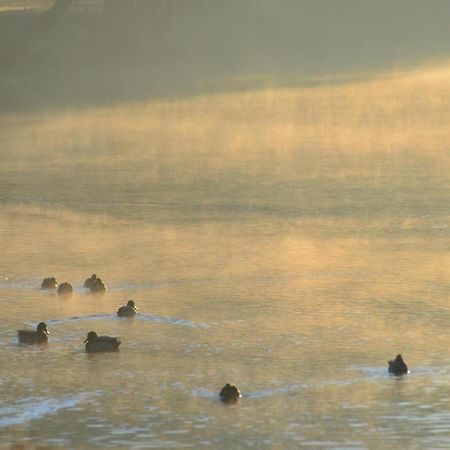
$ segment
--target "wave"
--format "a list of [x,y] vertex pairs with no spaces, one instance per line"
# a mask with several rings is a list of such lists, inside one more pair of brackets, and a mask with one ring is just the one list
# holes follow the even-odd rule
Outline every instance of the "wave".
[[[131,318],[127,318],[124,319],[142,320],[147,322],[162,323],[193,328],[200,328],[205,329],[210,328],[206,323],[198,323],[189,320],[166,317],[141,313]],[[120,318],[115,314],[93,314],[95,315],[81,316],[76,316],[60,319],[52,319],[46,321],[47,325],[55,326],[62,325],[68,322],[77,321],[93,321],[101,319],[116,319],[123,320],[124,318]]]
[[48,398],[34,397],[23,399],[18,405],[12,406],[0,407],[0,428],[23,424],[29,421],[40,419],[48,415],[55,414],[62,410],[72,408],[91,398],[99,392],[87,392],[71,396],[67,395],[56,398]]

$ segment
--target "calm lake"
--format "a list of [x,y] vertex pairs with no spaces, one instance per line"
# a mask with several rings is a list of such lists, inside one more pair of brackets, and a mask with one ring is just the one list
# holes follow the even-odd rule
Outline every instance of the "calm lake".
[[[207,95],[168,101],[0,116],[0,175],[0,448],[9,448],[13,443],[50,448],[336,448],[450,448],[450,265],[450,131],[450,68],[439,67],[355,83]],[[122,338],[120,353],[86,355],[83,342],[89,331]],[[45,320],[51,334],[47,346],[28,346],[17,343],[16,329],[33,327]],[[75,294],[66,298],[39,288],[43,277],[72,282]],[[238,385],[244,395],[238,404],[226,407],[217,396],[226,382]],[[404,377],[388,376],[387,361],[402,352],[412,372]],[[93,295],[83,288],[83,281],[95,272],[108,286],[107,295]],[[114,312],[131,298],[140,312],[134,319],[118,319]]]

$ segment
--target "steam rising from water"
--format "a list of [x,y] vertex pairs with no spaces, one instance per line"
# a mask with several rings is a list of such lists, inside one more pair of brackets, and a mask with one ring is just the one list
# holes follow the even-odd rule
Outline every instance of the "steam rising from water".
[[[0,424],[6,431],[0,439],[43,432],[45,441],[67,439],[71,447],[97,443],[115,446],[147,445],[150,434],[159,447],[182,445],[234,448],[239,443],[312,447],[332,434],[335,446],[393,447],[407,437],[418,448],[448,443],[448,402],[444,375],[448,369],[448,236],[449,222],[447,65],[411,73],[401,73],[365,82],[307,88],[300,86],[104,108],[6,116],[0,119],[2,135],[0,234],[2,246],[0,265],[2,309],[0,366],[9,368],[1,374]],[[87,357],[82,342],[90,329],[123,339],[120,353]],[[14,330],[45,319],[51,331],[49,345],[39,349],[18,345]],[[402,350],[413,369],[410,377],[400,381],[387,375],[386,360]],[[70,298],[39,290],[40,280],[49,275],[78,287]],[[244,394],[241,404],[226,410],[216,396],[225,382],[236,383]],[[111,287],[104,296],[87,295],[80,284],[95,272]],[[136,301],[140,314],[132,320],[118,320],[114,312],[130,298]],[[103,393],[92,403],[84,396],[90,391]]]
[[[100,108],[28,115],[17,115],[0,119],[4,134],[5,169],[21,168],[47,170],[51,167],[75,171],[85,171],[86,176],[100,178],[107,176],[106,169],[113,169],[119,176],[124,165],[128,168],[146,167],[145,177],[161,181],[172,180],[163,163],[169,159],[174,175],[192,159],[192,170],[196,171],[195,160],[201,155],[210,171],[223,170],[223,164],[236,164],[237,160],[250,163],[261,152],[276,153],[278,157],[288,158],[300,150],[328,151],[360,154],[364,152],[438,151],[449,136],[445,121],[449,114],[447,96],[450,68],[444,65],[409,73],[400,73],[363,82],[304,88],[287,88],[202,96],[179,101],[139,103],[104,109]],[[143,174],[138,169],[136,182],[141,182]],[[101,145],[107,135],[108,146]],[[175,151],[178,159],[172,160]]]

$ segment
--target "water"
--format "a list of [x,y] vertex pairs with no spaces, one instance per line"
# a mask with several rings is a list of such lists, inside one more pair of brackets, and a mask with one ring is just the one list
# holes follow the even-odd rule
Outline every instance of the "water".
[[[0,350],[0,446],[21,445],[54,448],[446,448],[450,447],[449,344],[449,192],[448,71],[439,70],[350,85],[228,94],[111,107],[3,116],[0,121],[2,139],[0,170]],[[122,338],[120,353],[87,355],[82,342],[89,330]],[[51,333],[47,346],[19,346],[15,330],[33,326],[45,320]],[[42,278],[51,276],[75,285],[72,298],[39,289]],[[402,352],[412,369],[403,379],[387,375],[387,360]],[[244,396],[238,404],[226,407],[218,399],[218,391],[227,382],[238,385]],[[102,277],[109,289],[105,296],[91,295],[81,286],[93,272]],[[141,312],[135,319],[118,319],[114,312],[132,298]]]

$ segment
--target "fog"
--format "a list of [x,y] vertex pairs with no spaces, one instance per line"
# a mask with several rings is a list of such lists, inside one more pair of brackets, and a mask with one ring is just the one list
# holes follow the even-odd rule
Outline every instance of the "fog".
[[158,97],[168,97],[226,89],[242,89],[298,83],[305,84],[354,78],[369,78],[393,69],[414,67],[449,59],[448,42],[450,38],[450,3],[445,0],[383,0],[375,2],[368,0],[230,0],[226,2],[219,0],[125,0],[25,1],[0,0],[0,105],[3,110],[36,107],[107,103]]

